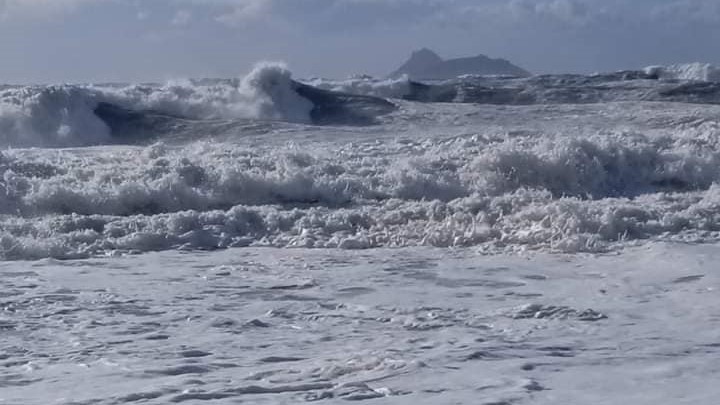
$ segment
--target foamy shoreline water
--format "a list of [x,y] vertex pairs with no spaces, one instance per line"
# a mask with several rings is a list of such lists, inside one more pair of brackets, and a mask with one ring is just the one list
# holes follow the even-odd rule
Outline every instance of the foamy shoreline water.
[[634,404],[681,403],[708,403],[719,394],[715,381],[718,374],[718,300],[717,247],[659,243],[647,247],[626,249],[621,255],[478,255],[470,249],[401,248],[345,252],[334,249],[233,249],[216,252],[163,252],[127,257],[72,261],[0,262],[0,275],[3,285],[0,350],[0,402],[12,404],[81,403],[115,404],[138,403],[283,403],[375,400],[393,404],[484,403],[568,404],[580,398],[587,403],[613,404],[631,397]]

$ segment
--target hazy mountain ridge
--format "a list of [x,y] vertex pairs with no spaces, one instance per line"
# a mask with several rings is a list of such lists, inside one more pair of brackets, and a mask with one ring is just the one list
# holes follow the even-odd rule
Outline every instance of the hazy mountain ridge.
[[466,74],[489,75],[505,75],[523,77],[531,76],[531,73],[519,67],[504,59],[494,59],[484,55],[444,60],[431,50],[424,48],[412,53],[411,57],[402,66],[392,73],[389,77],[398,77],[404,75],[416,80],[442,80],[449,79]]

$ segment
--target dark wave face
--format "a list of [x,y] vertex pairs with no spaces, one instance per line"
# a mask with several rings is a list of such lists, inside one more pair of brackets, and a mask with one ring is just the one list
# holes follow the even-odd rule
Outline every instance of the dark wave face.
[[[296,82],[292,82],[294,90],[300,96],[312,103],[312,107],[309,112],[309,123],[316,125],[339,125],[360,126],[377,124],[377,118],[397,110],[395,104],[381,98],[369,96],[340,93],[319,89]],[[107,125],[114,140],[121,142],[142,142],[156,139],[164,134],[169,134],[175,132],[187,132],[189,128],[197,127],[201,123],[197,118],[173,115],[154,110],[134,110],[106,102],[99,102],[92,112]],[[225,121],[224,126],[229,125]]]

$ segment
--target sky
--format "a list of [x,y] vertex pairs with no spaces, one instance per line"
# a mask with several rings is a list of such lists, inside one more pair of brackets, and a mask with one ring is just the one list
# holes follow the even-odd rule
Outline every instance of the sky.
[[426,46],[446,58],[481,54],[505,58],[534,73],[593,72],[638,68],[650,65],[695,62],[720,63],[720,0],[0,0],[0,83],[36,83],[134,81],[159,81],[189,77],[237,77],[248,71],[258,60],[284,61],[298,78],[315,76],[341,78],[354,74],[384,75],[395,69],[415,50]]

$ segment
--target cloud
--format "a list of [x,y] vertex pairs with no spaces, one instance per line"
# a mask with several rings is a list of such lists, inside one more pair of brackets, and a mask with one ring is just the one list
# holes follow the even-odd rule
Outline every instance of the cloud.
[[59,13],[71,11],[85,4],[102,2],[107,0],[0,0],[0,16],[8,17],[13,16],[49,16]]
[[552,24],[576,27],[622,21],[629,23],[658,23],[670,19],[680,23],[711,22],[720,22],[720,1],[714,0],[493,0],[271,0],[183,0],[207,6],[217,7],[222,10],[215,20],[224,24],[241,27],[253,22],[280,19],[300,25],[307,23],[312,25],[317,21],[331,21],[334,17],[339,26],[345,23],[375,24],[391,21],[411,24],[418,21],[438,21],[454,19],[458,21],[472,20],[478,23],[521,23]]
[[272,0],[237,0],[235,1],[228,1],[229,11],[223,13],[216,17],[216,20],[221,23],[230,26],[242,26],[255,21],[264,16],[272,10]]
[[543,16],[547,16],[566,23],[583,25],[591,21],[595,15],[590,13],[590,9],[586,3],[572,0],[552,0],[554,1],[545,2],[537,4],[535,9],[537,14]]
[[191,22],[192,18],[192,13],[184,9],[182,9],[177,11],[171,20],[171,24],[175,26],[186,26]]
[[595,0],[305,0],[301,2],[297,0],[216,0],[213,4],[220,7],[224,10],[215,20],[230,26],[242,27],[258,21],[281,20],[297,25],[324,26],[374,26],[392,23],[403,25],[411,25],[418,22],[451,24],[453,22],[472,24],[488,23],[493,24],[513,24],[530,22],[539,23],[551,23],[572,26],[583,26],[600,20],[609,14],[607,4],[611,3],[622,6],[617,0],[609,0],[602,2]]
[[657,20],[674,25],[693,24],[720,24],[720,2],[716,0],[675,0],[671,1],[667,1],[662,4],[655,5],[651,10],[651,15]]
[[393,23],[409,25],[418,22],[450,24],[454,21],[481,24],[553,24],[557,26],[580,27],[609,21],[670,22],[674,24],[713,23],[720,22],[720,1],[716,0],[477,0],[154,0],[150,1],[126,0],[0,0],[0,15],[52,15],[63,12],[70,12],[82,7],[97,3],[106,2],[135,4],[139,7],[162,7],[176,10],[179,23],[192,11],[209,12],[212,16],[210,20],[232,27],[242,28],[257,23],[272,21],[282,21],[291,25],[317,27],[317,24],[340,27],[347,25],[372,26]]

